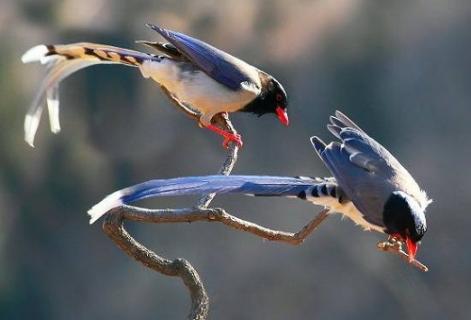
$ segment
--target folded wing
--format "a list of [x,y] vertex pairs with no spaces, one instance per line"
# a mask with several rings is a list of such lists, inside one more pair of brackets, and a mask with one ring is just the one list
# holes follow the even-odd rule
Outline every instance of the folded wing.
[[385,202],[392,192],[398,190],[403,191],[415,197],[421,203],[427,203],[426,197],[410,174],[384,147],[368,135],[356,124],[341,112],[337,111],[334,117],[330,117],[329,131],[342,141],[334,142],[327,145],[318,138],[313,136],[312,142],[317,152],[344,191],[362,213],[367,221],[382,226],[382,213]]
[[209,76],[229,89],[236,90],[243,88],[243,84],[258,84],[256,69],[243,61],[202,41],[181,33],[165,29],[151,24],[146,25],[157,32],[173,45],[189,60],[196,65]]

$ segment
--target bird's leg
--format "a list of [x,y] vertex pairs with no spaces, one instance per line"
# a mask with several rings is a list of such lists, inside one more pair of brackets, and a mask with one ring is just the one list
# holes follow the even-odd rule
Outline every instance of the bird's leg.
[[188,116],[198,121],[200,120],[201,114],[196,112],[192,110],[187,106],[183,103],[178,100],[167,88],[162,85],[160,86],[163,91],[168,97],[173,104],[181,110]]
[[164,92],[174,104],[188,116],[199,121],[200,127],[204,127],[224,137],[224,140],[223,144],[224,148],[228,148],[228,144],[231,142],[235,142],[238,147],[242,147],[243,143],[240,135],[237,133],[229,119],[228,114],[224,112],[224,113],[217,114],[210,119],[207,118],[197,112],[192,110],[187,106],[174,97],[172,93],[163,86],[160,87]]
[[234,142],[239,146],[237,147],[242,147],[243,143],[240,135],[236,131],[232,125],[227,113],[225,112],[214,115],[212,118],[206,117],[200,113],[193,110],[180,101],[165,87],[161,86],[162,90],[177,107],[190,117],[199,121],[199,125],[208,129],[224,137],[223,147],[228,148],[229,142]]
[[226,136],[223,145],[226,148],[228,148],[228,144],[232,141],[236,143],[239,147],[243,147],[243,142],[241,137],[240,134],[238,134],[229,118],[229,116],[227,112],[223,112],[223,113],[218,114],[213,117],[212,121],[219,124],[219,127],[221,127],[225,129],[225,131],[230,133],[231,135],[228,139]]
[[233,142],[237,144],[240,148],[244,145],[241,137],[234,128],[230,120],[229,119],[228,114],[224,112],[214,115],[210,121],[210,123],[206,125],[203,120],[205,119],[200,119],[200,123],[206,128],[224,137],[223,146],[226,148],[228,148],[229,143]]

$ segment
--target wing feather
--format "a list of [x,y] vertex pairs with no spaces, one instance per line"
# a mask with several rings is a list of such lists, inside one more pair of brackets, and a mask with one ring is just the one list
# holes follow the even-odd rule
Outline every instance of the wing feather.
[[326,146],[319,143],[318,138],[312,140],[318,154],[336,179],[339,185],[356,206],[364,215],[366,221],[382,226],[382,213],[385,202],[393,191],[404,191],[415,198],[424,207],[430,202],[409,173],[389,151],[363,131],[359,126],[341,112],[337,111],[334,116],[330,116],[330,123],[327,127],[330,132],[340,140],[340,142],[332,142]]
[[242,83],[253,83],[258,86],[260,81],[257,77],[256,69],[243,61],[202,41],[181,33],[165,29],[151,24],[146,25],[157,32],[174,46],[189,60],[197,66],[210,77],[232,90],[238,90],[242,88]]

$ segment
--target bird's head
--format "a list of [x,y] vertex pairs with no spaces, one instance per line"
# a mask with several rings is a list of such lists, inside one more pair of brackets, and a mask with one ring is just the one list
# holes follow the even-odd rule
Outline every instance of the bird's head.
[[288,126],[289,124],[289,120],[287,112],[288,101],[286,92],[282,85],[273,77],[263,72],[260,72],[261,83],[262,87],[261,92],[258,97],[246,106],[243,111],[254,113],[260,116],[265,114],[274,113],[283,125]]
[[424,213],[425,208],[423,208],[419,205],[418,201],[409,195],[401,191],[395,191],[389,197],[385,205],[383,213],[383,218],[386,228],[387,233],[403,241],[406,245],[409,257],[410,260],[414,260],[417,252],[419,242],[422,238],[427,230],[426,219]]

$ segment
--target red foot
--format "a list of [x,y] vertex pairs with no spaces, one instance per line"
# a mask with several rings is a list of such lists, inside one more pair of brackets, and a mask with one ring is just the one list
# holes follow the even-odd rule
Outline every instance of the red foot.
[[224,137],[223,146],[224,148],[228,148],[230,142],[234,142],[239,146],[237,147],[242,147],[243,143],[242,139],[240,135],[236,133],[234,134],[219,128],[213,125],[210,125],[206,127],[206,128]]
[[229,143],[231,142],[235,142],[239,148],[243,146],[243,142],[240,134],[236,134],[228,133],[228,136],[225,136],[225,138],[223,142],[223,147],[227,149],[229,147]]

